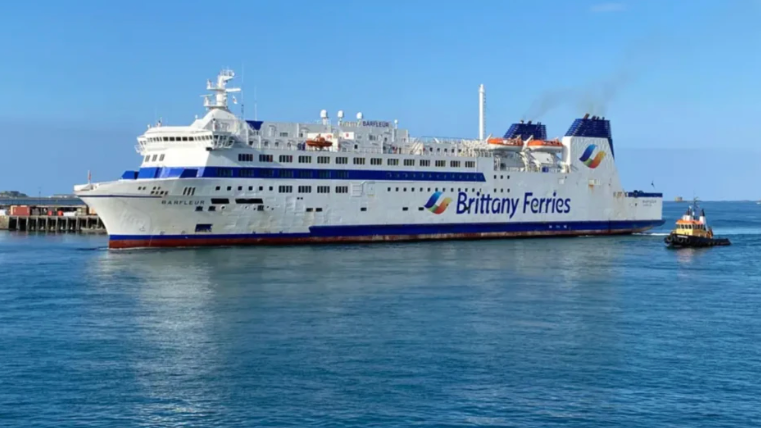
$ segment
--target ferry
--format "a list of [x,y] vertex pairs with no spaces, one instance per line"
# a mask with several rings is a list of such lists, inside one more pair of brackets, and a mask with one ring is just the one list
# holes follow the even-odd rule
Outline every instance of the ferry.
[[414,137],[396,121],[370,120],[358,112],[355,120],[347,120],[340,110],[335,121],[322,109],[319,120],[299,123],[247,120],[229,110],[228,99],[241,89],[229,87],[235,72],[224,69],[214,81],[206,81],[209,94],[204,97],[205,115],[186,126],[149,125],[134,147],[142,160],[139,169],[124,172],[119,180],[75,185],[75,194],[98,213],[109,234],[109,248],[169,247],[346,242],[370,242],[628,234],[644,231],[662,225],[662,194],[624,190],[619,178],[610,123],[606,118],[587,115],[575,120],[562,138],[548,139],[545,124],[519,121],[510,125],[503,137],[485,136],[485,88],[479,87],[479,136],[471,139]]
[[700,208],[700,216],[697,215],[699,208],[696,198],[684,214],[676,223],[676,228],[663,240],[669,248],[702,247],[723,246],[727,246],[731,244],[728,238],[718,238],[714,237],[712,228],[707,225],[705,211]]

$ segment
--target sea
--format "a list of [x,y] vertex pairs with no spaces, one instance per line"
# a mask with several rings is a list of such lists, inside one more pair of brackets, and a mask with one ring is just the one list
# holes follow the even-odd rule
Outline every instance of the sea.
[[748,427],[761,425],[761,206],[753,202],[702,202],[716,234],[730,238],[733,246],[699,249],[666,250],[663,239],[688,204],[668,202],[664,208],[665,226],[646,234],[629,236],[274,247],[107,251],[105,236],[0,233],[0,426],[221,427],[473,427]]

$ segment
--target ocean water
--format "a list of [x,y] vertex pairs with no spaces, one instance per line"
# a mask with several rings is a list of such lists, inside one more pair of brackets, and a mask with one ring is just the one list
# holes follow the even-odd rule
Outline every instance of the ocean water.
[[750,203],[703,203],[716,233],[731,238],[733,246],[698,250],[666,250],[662,238],[687,205],[666,203],[664,228],[640,236],[324,246],[107,251],[105,237],[0,233],[0,426],[196,426],[213,427],[258,426],[326,427],[421,426],[610,427],[758,426],[761,422],[761,205]]

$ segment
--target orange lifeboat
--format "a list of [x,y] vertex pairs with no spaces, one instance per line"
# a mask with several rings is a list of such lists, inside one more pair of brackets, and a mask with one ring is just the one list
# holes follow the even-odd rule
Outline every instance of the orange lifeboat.
[[523,146],[523,141],[519,138],[508,139],[498,138],[488,138],[487,143],[492,146],[490,148],[494,150],[520,150]]
[[317,138],[311,139],[306,140],[306,145],[310,147],[320,148],[324,148],[331,147],[333,143],[332,142],[325,139],[324,137],[318,136]]
[[532,140],[527,143],[527,148],[530,150],[555,152],[562,151],[563,147],[561,142],[557,140]]

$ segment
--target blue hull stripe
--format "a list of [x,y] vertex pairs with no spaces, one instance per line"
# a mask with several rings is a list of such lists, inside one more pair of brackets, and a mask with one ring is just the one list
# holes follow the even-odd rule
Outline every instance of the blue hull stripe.
[[605,221],[549,222],[493,223],[460,223],[438,224],[398,225],[322,226],[310,226],[310,233],[224,234],[213,234],[207,233],[176,235],[110,235],[111,241],[128,240],[198,239],[206,240],[213,239],[230,239],[261,238],[272,239],[354,237],[379,236],[393,236],[442,235],[459,234],[464,235],[488,233],[541,233],[545,235],[550,235],[555,231],[559,235],[568,234],[574,232],[623,232],[648,229],[665,224],[663,220],[646,220],[644,221]]
[[434,181],[471,182],[486,182],[484,173],[445,171],[432,167],[425,171],[389,170],[324,169],[302,168],[258,167],[245,168],[237,167],[147,167],[137,171],[127,171],[122,175],[122,179],[127,180],[137,179],[188,178],[250,178],[285,179],[336,180]]

